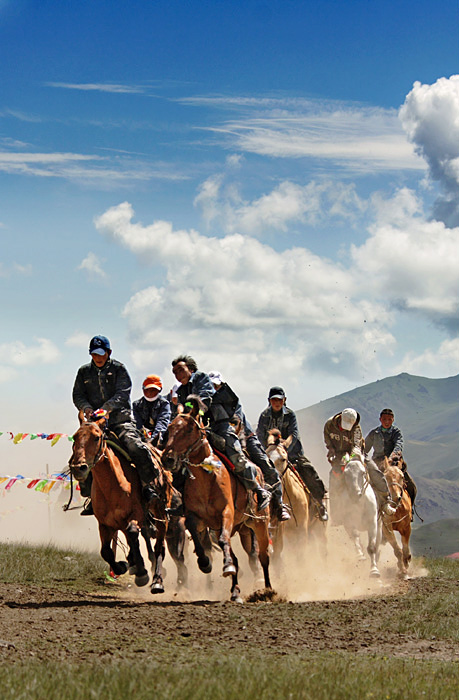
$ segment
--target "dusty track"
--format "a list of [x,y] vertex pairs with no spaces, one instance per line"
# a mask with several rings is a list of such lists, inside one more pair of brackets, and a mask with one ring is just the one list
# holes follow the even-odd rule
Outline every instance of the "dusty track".
[[421,577],[391,588],[391,592],[354,600],[297,603],[281,602],[246,603],[242,605],[208,601],[180,602],[176,601],[160,602],[158,598],[133,599],[130,590],[119,585],[102,588],[100,593],[84,594],[22,585],[0,584],[0,659],[13,663],[34,659],[75,660],[82,661],[121,657],[134,660],[149,657],[166,661],[187,650],[204,652],[212,648],[223,652],[237,649],[249,651],[254,646],[276,656],[323,650],[349,651],[361,654],[374,654],[459,661],[459,643],[446,640],[418,639],[414,636],[397,633],[396,622],[406,611],[410,598],[421,595],[426,597],[443,585],[446,594],[457,588],[456,582],[435,581],[428,577]]

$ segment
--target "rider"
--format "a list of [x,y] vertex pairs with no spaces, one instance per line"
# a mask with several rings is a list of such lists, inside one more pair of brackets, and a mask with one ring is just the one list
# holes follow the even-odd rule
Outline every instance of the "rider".
[[[109,412],[108,427],[118,438],[137,468],[143,485],[143,497],[147,503],[157,496],[153,483],[159,472],[153,461],[149,447],[143,442],[140,434],[133,420],[130,401],[131,379],[124,365],[111,358],[111,348],[109,340],[103,334],[92,337],[89,346],[89,352],[91,356],[91,362],[80,367],[74,383],[72,396],[74,404],[78,410],[83,410],[86,418],[90,419],[93,412],[98,408]],[[85,481],[81,492],[83,496],[91,497],[91,476]],[[93,515],[91,500],[88,500],[81,515]]]
[[211,430],[225,440],[224,452],[234,466],[235,472],[247,489],[256,493],[258,509],[263,510],[269,504],[270,493],[261,487],[256,480],[256,470],[246,459],[234,429],[230,422],[233,412],[229,415],[223,404],[213,403],[215,389],[207,373],[198,370],[196,361],[190,355],[181,355],[172,360],[172,370],[177,380],[182,385],[177,389],[178,404],[184,407],[188,396],[194,394],[199,396],[206,406]]
[[402,470],[407,490],[411,500],[412,506],[414,506],[417,490],[416,484],[408,472],[406,463],[403,459],[402,453],[403,449],[403,437],[401,431],[394,423],[394,413],[392,409],[388,408],[384,408],[380,414],[380,425],[370,431],[365,440],[365,452],[368,454],[373,447],[373,459],[379,468],[386,457],[392,462],[396,463],[402,462]]
[[257,429],[257,435],[262,446],[266,448],[269,430],[276,428],[280,431],[282,439],[285,440],[291,436],[291,442],[287,449],[289,462],[294,466],[310,493],[312,498],[316,504],[320,519],[326,521],[328,517],[325,501],[326,489],[315,468],[304,454],[302,445],[300,440],[297,419],[294,411],[286,406],[286,396],[282,387],[276,386],[269,390],[268,400],[270,405],[260,414]]
[[241,423],[246,452],[250,460],[262,470],[265,482],[271,487],[272,501],[278,521],[285,521],[290,519],[290,515],[283,501],[282,490],[282,483],[276,468],[266,453],[253,430],[244,413],[240,401],[229,385],[224,381],[220,371],[210,371],[209,375],[216,392],[213,399],[213,406],[219,404],[224,406],[227,413],[237,417]]
[[133,402],[133,413],[137,428],[141,431],[145,429],[151,432],[151,440],[152,444],[157,445],[161,442],[169,424],[171,419],[171,407],[167,397],[161,396],[162,384],[161,378],[157,375],[151,374],[146,377],[142,385],[143,395],[144,396]]
[[340,468],[343,463],[355,458],[359,460],[366,465],[370,482],[374,490],[379,505],[386,514],[391,515],[395,512],[385,476],[371,459],[364,459],[362,450],[364,446],[360,424],[360,416],[353,408],[346,408],[327,420],[324,427],[324,441],[328,450],[327,458],[332,467],[330,478],[334,471]]

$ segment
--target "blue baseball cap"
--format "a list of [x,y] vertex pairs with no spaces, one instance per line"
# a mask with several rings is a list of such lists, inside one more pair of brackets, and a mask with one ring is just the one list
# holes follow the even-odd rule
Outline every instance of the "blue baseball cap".
[[105,336],[97,335],[92,338],[89,345],[89,353],[92,354],[103,355],[111,349],[109,340]]

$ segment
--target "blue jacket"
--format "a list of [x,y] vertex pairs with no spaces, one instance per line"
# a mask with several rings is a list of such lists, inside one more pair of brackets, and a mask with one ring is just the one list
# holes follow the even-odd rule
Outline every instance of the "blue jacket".
[[133,409],[134,417],[138,430],[145,428],[153,433],[151,436],[153,440],[158,434],[162,436],[166,431],[171,419],[171,407],[167,398],[159,395],[156,401],[150,402],[143,397],[133,402]]
[[370,432],[365,439],[365,451],[368,455],[372,447],[374,451],[373,457],[376,459],[380,459],[385,456],[390,457],[393,452],[403,452],[403,437],[399,428],[393,424],[389,429],[384,430],[381,425],[370,431]]
[[112,428],[121,424],[132,421],[130,394],[132,383],[129,375],[124,365],[117,361],[109,358],[104,366],[99,370],[93,361],[80,367],[75,380],[72,394],[73,402],[78,410],[95,409],[102,408],[110,412],[108,427]]
[[304,454],[302,445],[300,440],[297,419],[294,411],[283,405],[281,412],[275,413],[269,405],[260,415],[257,428],[257,435],[263,447],[266,448],[268,435],[269,430],[276,428],[280,431],[282,439],[286,440],[291,434],[292,440],[288,450],[288,456],[290,461],[296,460],[299,456]]
[[179,387],[177,391],[178,402],[184,406],[188,396],[193,394],[198,395],[205,404],[208,409],[215,391],[214,387],[208,375],[203,372],[198,370],[192,374],[187,384]]

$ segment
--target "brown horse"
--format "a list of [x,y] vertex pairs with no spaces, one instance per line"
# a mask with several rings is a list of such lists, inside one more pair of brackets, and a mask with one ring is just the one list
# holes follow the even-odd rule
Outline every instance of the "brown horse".
[[[409,543],[411,532],[411,526],[412,508],[410,496],[404,485],[404,476],[401,468],[403,463],[402,459],[396,464],[391,463],[386,457],[380,467],[385,475],[392,498],[396,506],[396,512],[392,515],[383,515],[382,519],[383,533],[384,537],[391,545],[397,559],[398,567],[400,576],[405,579],[408,578],[408,569],[411,558]],[[401,549],[398,543],[394,531],[400,532],[402,547]]]
[[199,397],[192,395],[186,400],[192,407],[190,412],[180,414],[169,424],[167,441],[162,456],[163,466],[173,471],[185,470],[187,475],[184,486],[184,500],[185,522],[193,540],[199,568],[204,574],[212,571],[211,552],[212,546],[209,531],[215,531],[218,535],[218,543],[223,552],[223,576],[232,576],[231,600],[241,602],[240,589],[238,583],[238,561],[231,547],[230,539],[235,532],[239,532],[243,546],[250,556],[252,548],[251,530],[255,533],[258,543],[258,556],[263,570],[265,587],[271,588],[269,573],[269,557],[268,508],[259,516],[255,515],[253,498],[234,475],[213,454],[204,429],[199,419],[200,412],[205,408]]
[[[101,555],[116,575],[120,575],[128,571],[134,575],[136,586],[145,586],[150,579],[139,547],[139,533],[142,527],[145,537],[148,526],[146,515],[141,498],[141,484],[137,471],[126,455],[119,454],[109,446],[103,429],[106,421],[105,417],[95,421],[86,421],[82,410],[79,414],[80,427],[73,437],[73,451],[69,463],[71,473],[77,481],[83,482],[91,471],[93,478],[91,496],[94,513],[99,524],[99,532],[101,543]],[[155,525],[156,535],[154,550],[154,573],[151,588],[152,593],[164,593],[162,566],[165,553],[164,545],[167,528],[166,507],[170,506],[172,495],[172,486],[170,476],[162,468],[159,451],[152,447],[152,452],[159,471],[156,487],[162,498],[155,499],[149,508]],[[118,531],[124,532],[129,547],[128,562],[116,560],[111,544]]]

